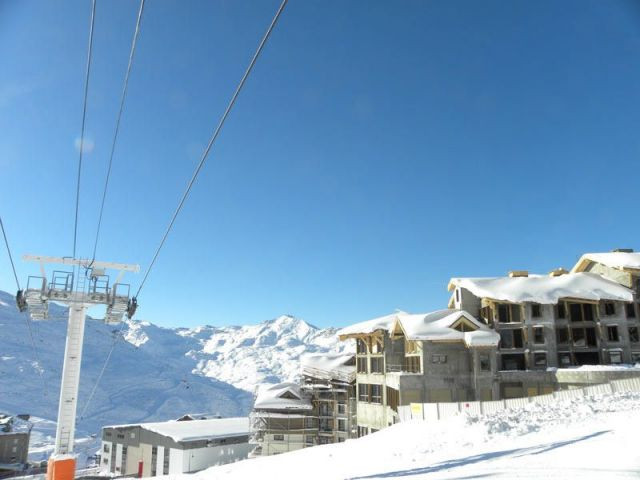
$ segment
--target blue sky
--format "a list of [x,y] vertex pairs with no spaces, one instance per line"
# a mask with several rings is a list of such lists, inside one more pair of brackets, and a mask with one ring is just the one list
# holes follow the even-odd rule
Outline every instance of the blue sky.
[[[449,277],[502,275],[512,268],[544,272],[559,266],[570,267],[582,252],[639,247],[637,174],[640,152],[640,7],[632,1],[450,1],[311,1],[291,0],[227,123],[141,295],[138,317],[168,326],[253,323],[288,312],[319,326],[343,325],[400,309],[419,312],[446,306]],[[108,195],[98,259],[147,265],[219,117],[277,7],[279,1],[147,1]],[[79,136],[90,1],[0,1],[0,207],[15,255],[30,254],[71,255],[77,154],[73,141]],[[87,136],[95,146],[85,159],[80,202],[79,254],[89,256],[138,2],[98,0],[93,63],[87,114]],[[0,289],[15,290],[5,254],[0,255]],[[18,260],[22,281],[37,268]],[[135,287],[140,275],[128,277]]]

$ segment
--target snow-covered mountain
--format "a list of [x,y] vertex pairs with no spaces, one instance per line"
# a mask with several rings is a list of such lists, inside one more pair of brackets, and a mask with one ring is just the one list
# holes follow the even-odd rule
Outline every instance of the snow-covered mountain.
[[[299,373],[299,359],[302,354],[314,352],[341,351],[352,346],[337,341],[334,329],[319,329],[293,317],[283,316],[276,319],[249,326],[178,328],[163,328],[146,321],[130,321],[123,327],[121,339],[117,340],[119,327],[109,326],[98,320],[88,319],[86,324],[78,412],[78,434],[97,432],[102,425],[175,418],[186,412],[213,412],[226,416],[247,414],[251,406],[253,389],[257,383],[293,380]],[[66,308],[50,304],[50,320],[31,323],[41,362],[34,357],[26,322],[26,315],[17,312],[12,294],[0,291],[0,410],[12,413],[28,413],[47,419],[56,419],[59,387],[66,330]],[[79,418],[114,340],[116,345],[98,388],[83,418]]]

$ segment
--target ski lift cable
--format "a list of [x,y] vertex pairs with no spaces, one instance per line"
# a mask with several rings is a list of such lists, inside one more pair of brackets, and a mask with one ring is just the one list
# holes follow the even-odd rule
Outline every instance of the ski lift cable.
[[2,223],[2,219],[0,216],[0,228],[1,228],[5,243],[7,251],[13,272],[17,287],[20,292],[21,289],[15,266],[6,234],[3,222]]
[[92,256],[92,262],[96,257],[96,253],[101,227],[106,197],[111,173],[114,154],[120,128],[121,119],[127,94],[129,79],[134,59],[137,42],[139,35],[145,0],[141,0],[134,33],[131,46],[128,64],[124,80],[114,134],[110,152],[108,166],[103,191],[101,204]]
[[[30,320],[28,316],[24,315],[23,317],[28,329],[30,341],[35,359],[38,364],[38,372],[43,385],[44,396],[48,398],[48,388],[43,375],[42,364],[34,337]],[[21,290],[19,280],[17,275],[13,258],[3,222],[0,216],[0,228],[1,230],[14,275],[17,287],[19,293]]]
[[[86,69],[85,74],[84,91],[80,140],[79,149],[79,155],[77,175],[76,190],[75,215],[73,241],[73,251],[72,258],[76,257],[77,237],[78,224],[79,202],[81,177],[83,153],[84,149],[84,140],[86,117],[88,92],[92,55],[94,26],[96,6],[96,0],[92,0],[92,5],[90,23]],[[74,264],[74,273],[76,268]]]
[[134,298],[138,297],[144,285],[173,226],[175,221],[185,202],[220,132],[243,87],[274,28],[288,0],[283,0],[252,58],[213,133],[189,182],[185,191],[157,248]]
[[96,392],[100,382],[105,372],[111,357],[118,341],[122,336],[122,332],[126,324],[127,323],[123,321],[121,326],[116,335],[113,341],[104,363],[92,389],[80,415],[80,420],[82,420]]

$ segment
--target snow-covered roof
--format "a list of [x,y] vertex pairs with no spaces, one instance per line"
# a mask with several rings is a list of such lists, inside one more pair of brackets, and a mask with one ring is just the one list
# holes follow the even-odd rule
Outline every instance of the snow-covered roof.
[[354,354],[311,354],[306,355],[301,358],[302,373],[317,378],[329,380],[343,380],[349,382],[355,378],[355,365],[353,361]]
[[629,302],[633,301],[632,291],[613,281],[609,280],[598,274],[584,272],[582,273],[571,273],[553,277],[554,276],[531,275],[527,277],[468,278],[451,278],[449,285],[450,290],[456,287],[464,288],[472,292],[477,297],[516,303],[525,302],[532,302],[544,304],[556,304],[561,298],[571,298],[595,301],[604,300],[613,300]]
[[[499,341],[499,335],[487,326],[476,319],[469,313],[463,310],[445,309],[428,313],[412,314],[401,312],[374,321],[363,322],[344,329],[338,332],[342,339],[352,335],[372,333],[377,330],[383,330],[391,334],[398,323],[400,325],[407,339],[422,341],[463,341],[469,346],[496,346]],[[464,320],[474,331],[464,332],[454,328],[459,322]]]
[[355,324],[351,326],[343,328],[336,333],[341,338],[352,335],[359,334],[369,334],[379,330],[390,330],[399,315],[407,313],[405,312],[397,311],[391,314]]
[[286,382],[278,384],[261,386],[258,391],[254,405],[254,409],[296,410],[308,410],[312,409],[311,402],[302,395],[299,384]]
[[[447,341],[458,340],[463,341],[470,346],[496,346],[500,338],[496,332],[477,320],[469,313],[463,310],[444,309],[426,314],[401,315],[398,319],[407,339],[423,341]],[[465,321],[476,330],[463,332],[454,328],[461,321]]]
[[579,272],[584,270],[590,262],[599,263],[612,268],[623,269],[640,270],[640,252],[606,252],[604,253],[588,253],[583,255],[572,270],[572,272]]
[[176,442],[235,437],[248,435],[250,430],[248,417],[235,417],[231,418],[185,421],[171,421],[109,426],[103,428],[115,428],[140,427],[158,434],[171,438]]

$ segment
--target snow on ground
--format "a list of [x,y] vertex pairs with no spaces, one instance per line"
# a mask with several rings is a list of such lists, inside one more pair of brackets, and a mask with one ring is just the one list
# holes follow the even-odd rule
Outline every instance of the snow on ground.
[[640,393],[602,395],[578,400],[559,400],[556,405],[530,404],[523,408],[479,416],[462,415],[437,422],[415,421],[404,422],[363,438],[344,443],[315,447],[280,455],[249,460],[213,468],[191,475],[179,476],[182,480],[259,478],[264,479],[370,479],[393,478],[428,479],[483,479],[487,478],[520,479],[619,479],[640,477],[640,450],[635,447],[640,426]]

